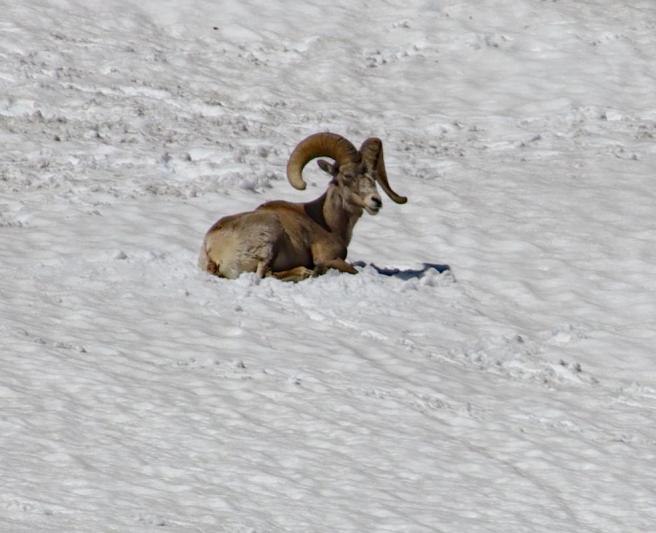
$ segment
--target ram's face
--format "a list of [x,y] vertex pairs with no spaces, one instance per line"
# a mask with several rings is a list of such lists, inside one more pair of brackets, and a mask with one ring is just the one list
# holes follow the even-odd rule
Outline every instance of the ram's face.
[[382,207],[382,200],[377,188],[375,177],[371,173],[363,163],[358,165],[353,165],[354,169],[348,168],[343,169],[340,173],[342,187],[348,190],[352,202],[360,207],[364,208],[368,214],[373,215],[377,214]]
[[336,163],[330,163],[321,159],[318,164],[323,170],[333,176],[333,180],[343,192],[342,196],[347,203],[355,207],[364,209],[371,215],[377,214],[380,210],[382,206],[382,200],[377,188],[375,174],[364,162],[348,162],[340,166]]

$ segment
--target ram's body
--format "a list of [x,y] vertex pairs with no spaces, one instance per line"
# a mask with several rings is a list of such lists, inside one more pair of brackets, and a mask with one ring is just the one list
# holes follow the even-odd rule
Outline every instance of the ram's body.
[[[325,272],[329,267],[345,272],[356,273],[355,268],[345,261],[354,225],[365,210],[372,214],[377,213],[382,204],[374,184],[382,179],[376,175],[380,170],[379,155],[382,162],[382,145],[378,146],[374,159],[366,156],[366,144],[359,152],[343,138],[333,134],[317,134],[300,143],[290,158],[288,176],[293,186],[303,189],[305,184],[300,176],[302,168],[310,159],[324,155],[332,157],[337,161],[334,165],[320,160],[320,167],[333,176],[330,185],[322,196],[308,203],[293,203],[282,201],[267,202],[253,211],[224,217],[212,226],[205,236],[199,262],[202,269],[222,277],[235,278],[244,272],[255,272],[261,277],[270,275],[280,279],[296,281]],[[402,204],[406,199],[392,192],[394,200]],[[391,192],[385,178],[384,190]],[[368,141],[380,144],[378,139]]]

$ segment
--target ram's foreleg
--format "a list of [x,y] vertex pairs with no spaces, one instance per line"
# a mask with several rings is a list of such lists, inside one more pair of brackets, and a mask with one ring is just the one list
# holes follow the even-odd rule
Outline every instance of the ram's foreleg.
[[334,259],[317,263],[314,270],[315,275],[320,275],[325,273],[328,269],[332,268],[344,273],[357,274],[357,271],[351,264],[340,258],[336,258],[338,259]]
[[269,275],[283,281],[289,281],[296,282],[301,281],[308,278],[316,275],[315,271],[307,268],[303,266],[299,266],[289,270],[276,272],[271,272],[266,275]]

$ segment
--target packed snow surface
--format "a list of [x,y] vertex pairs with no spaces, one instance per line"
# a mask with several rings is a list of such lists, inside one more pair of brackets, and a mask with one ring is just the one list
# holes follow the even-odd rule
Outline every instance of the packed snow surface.
[[[648,532],[656,527],[656,8],[652,0],[635,2],[351,0],[324,2],[123,0],[0,0],[0,532],[467,532]],[[333,273],[296,284],[246,275],[233,282],[198,271],[195,260],[203,235],[216,219],[277,198],[304,201],[320,195],[328,179],[308,166],[308,190],[296,192],[285,180],[285,161],[298,141],[316,131],[335,131],[358,144],[371,135],[383,139],[389,180],[409,204],[386,203],[380,215],[359,221],[348,254],[361,271],[357,276]]]

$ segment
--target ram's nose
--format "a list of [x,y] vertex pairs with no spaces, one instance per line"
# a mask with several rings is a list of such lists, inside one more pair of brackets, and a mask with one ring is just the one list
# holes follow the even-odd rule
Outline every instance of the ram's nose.
[[382,206],[382,200],[379,195],[373,194],[368,197],[366,203],[365,202],[366,209],[369,214],[374,215],[378,213]]

